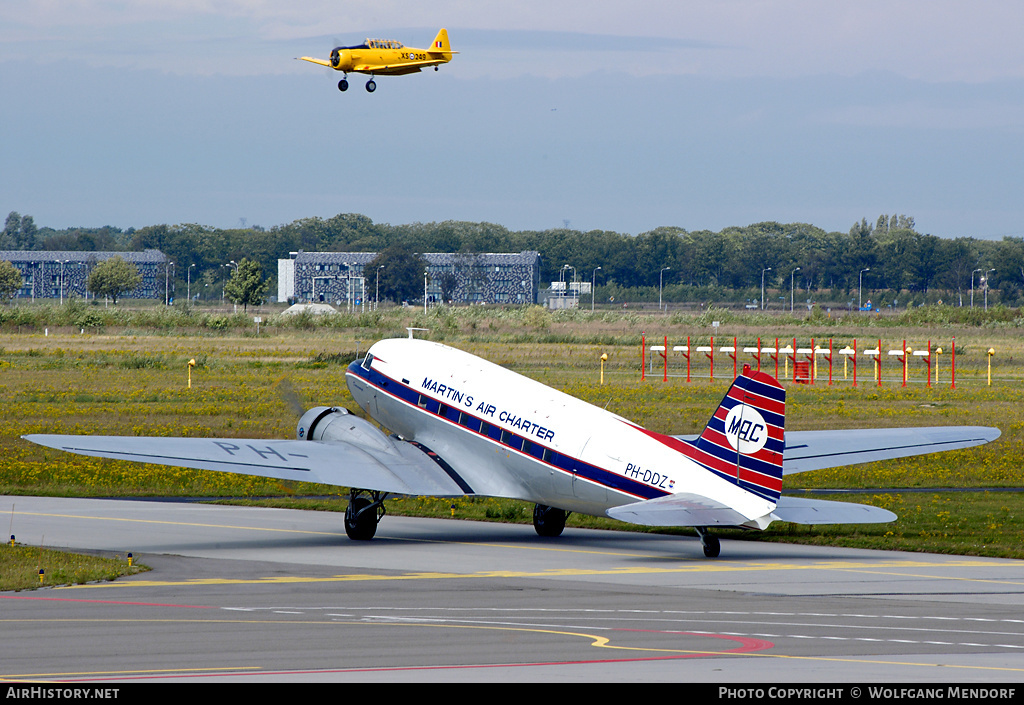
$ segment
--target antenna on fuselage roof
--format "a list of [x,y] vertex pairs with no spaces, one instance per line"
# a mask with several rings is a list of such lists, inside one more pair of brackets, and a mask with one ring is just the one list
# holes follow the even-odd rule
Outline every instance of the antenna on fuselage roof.
[[409,340],[414,338],[414,331],[420,331],[429,332],[430,329],[421,328],[407,327],[406,329],[408,332],[408,336]]

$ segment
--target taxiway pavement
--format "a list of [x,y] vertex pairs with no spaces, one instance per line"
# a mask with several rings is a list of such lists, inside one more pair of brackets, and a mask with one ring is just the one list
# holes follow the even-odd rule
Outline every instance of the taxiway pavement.
[[698,539],[568,528],[560,539],[540,539],[530,526],[386,516],[372,542],[352,542],[345,537],[341,514],[318,512],[145,501],[3,497],[0,507],[19,543],[133,556],[154,570],[110,583],[0,594],[0,679],[75,682],[184,681],[664,681],[768,683],[1019,682],[1024,674],[1024,561],[830,548],[725,540],[719,559],[704,559]]

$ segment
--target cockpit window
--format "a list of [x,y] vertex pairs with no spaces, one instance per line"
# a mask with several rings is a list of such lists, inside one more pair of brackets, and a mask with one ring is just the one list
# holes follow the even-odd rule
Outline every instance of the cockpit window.
[[372,363],[374,358],[371,353],[367,353],[362,362],[361,366],[366,370],[370,370]]
[[348,47],[351,48],[364,48],[387,49],[399,49],[403,48],[403,43],[393,40],[389,40],[369,39],[369,37],[361,47]]

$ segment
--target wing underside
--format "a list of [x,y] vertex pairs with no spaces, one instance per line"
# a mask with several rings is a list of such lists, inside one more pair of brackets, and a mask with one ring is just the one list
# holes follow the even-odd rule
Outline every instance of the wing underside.
[[468,494],[465,484],[424,449],[395,439],[384,447],[371,447],[343,441],[315,441],[248,439],[44,435],[26,435],[25,439],[44,446],[77,454],[123,460],[268,477],[284,480],[301,481],[411,495],[458,496]]

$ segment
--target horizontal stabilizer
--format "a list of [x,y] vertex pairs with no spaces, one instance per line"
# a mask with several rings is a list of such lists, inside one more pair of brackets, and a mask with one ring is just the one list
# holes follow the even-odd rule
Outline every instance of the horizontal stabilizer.
[[869,523],[887,523],[897,520],[897,515],[885,509],[862,504],[782,496],[771,516],[775,520],[804,524],[846,524]]
[[466,493],[446,471],[422,449],[405,442],[388,438],[387,446],[379,447],[343,441],[316,441],[249,439],[47,435],[24,435],[25,440],[55,449],[83,455],[267,477],[285,480],[309,482],[411,495],[461,496]]
[[984,444],[996,439],[1001,435],[998,428],[970,426],[832,430],[820,431],[786,431],[782,474],[786,475],[814,470],[971,447]]
[[686,493],[679,493],[664,497],[619,506],[607,510],[607,515],[617,520],[648,526],[735,526],[746,523],[749,519],[731,508],[701,495]]

